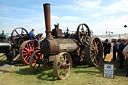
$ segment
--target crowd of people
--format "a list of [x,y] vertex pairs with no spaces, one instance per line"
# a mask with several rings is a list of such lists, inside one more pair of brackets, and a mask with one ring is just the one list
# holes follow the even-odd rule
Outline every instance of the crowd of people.
[[111,48],[112,47],[113,47],[113,60],[117,60],[117,58],[120,63],[119,68],[119,69],[123,69],[124,67],[124,63],[126,59],[126,64],[127,72],[126,77],[128,77],[128,42],[124,39],[118,39],[118,40],[113,42],[113,46],[111,46],[111,43],[107,41],[109,40],[107,38],[103,43],[104,55],[104,59],[105,59],[107,54],[110,54]]

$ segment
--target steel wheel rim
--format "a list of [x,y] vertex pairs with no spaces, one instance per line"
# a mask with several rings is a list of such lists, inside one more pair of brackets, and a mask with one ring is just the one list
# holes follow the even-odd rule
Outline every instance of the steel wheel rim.
[[28,34],[27,30],[21,27],[17,27],[19,28],[15,28],[12,32],[11,35],[11,39],[15,47],[20,47],[21,44],[26,40],[28,40]]
[[37,50],[38,46],[36,41],[34,40],[27,40],[29,41],[25,41],[21,46],[20,50],[21,56],[20,57],[23,62],[27,64],[29,64],[29,61],[30,57],[32,54],[33,53]]
[[[77,29],[77,33],[78,39],[81,43],[83,45],[87,44],[86,43],[89,39],[91,35],[90,32],[89,28],[87,24],[83,23],[84,24],[80,24]],[[85,30],[85,28],[86,28],[86,29]]]
[[64,79],[68,77],[70,75],[72,66],[72,61],[71,57],[68,53],[64,52],[63,52],[59,54],[57,58],[54,62],[54,66],[53,67],[55,68],[53,68],[55,76],[59,79]]
[[99,38],[93,38],[92,43],[91,41],[90,52],[90,56],[92,61],[95,66],[96,66],[100,65],[103,59],[103,47],[101,42]]
[[42,54],[41,51],[35,51],[31,56],[29,63],[30,62],[29,64],[30,68],[33,72],[39,72],[45,69],[47,65],[46,66],[46,62],[45,62]]

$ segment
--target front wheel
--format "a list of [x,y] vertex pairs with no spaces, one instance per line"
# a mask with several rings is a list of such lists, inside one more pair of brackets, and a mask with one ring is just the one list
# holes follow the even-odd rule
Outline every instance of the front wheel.
[[40,50],[36,51],[31,55],[29,62],[30,69],[34,72],[40,72],[45,69],[47,65],[44,59],[43,55],[42,55]]
[[53,64],[53,71],[55,75],[58,79],[65,79],[66,78],[70,75],[72,67],[72,59],[70,55],[66,52],[63,52],[59,53],[55,60]]

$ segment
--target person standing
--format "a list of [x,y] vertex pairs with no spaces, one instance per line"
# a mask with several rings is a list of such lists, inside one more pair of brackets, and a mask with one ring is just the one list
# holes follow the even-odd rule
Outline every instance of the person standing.
[[119,58],[120,60],[119,55],[119,47],[121,43],[121,39],[118,39],[117,43],[116,44],[117,49],[116,47],[117,57],[120,62]]
[[128,77],[128,44],[123,50],[122,52],[123,54],[126,58],[126,71],[127,69],[126,77]]
[[113,44],[113,60],[116,60],[116,41],[114,41]]
[[119,63],[120,61],[119,69],[123,69],[124,65],[124,56],[122,52],[124,48],[127,44],[128,43],[124,40],[126,39],[122,39],[120,44],[119,47],[119,53],[118,51],[119,55]]
[[108,42],[108,39],[106,39],[103,43],[104,55],[104,60],[107,54],[110,54],[111,47],[111,43]]

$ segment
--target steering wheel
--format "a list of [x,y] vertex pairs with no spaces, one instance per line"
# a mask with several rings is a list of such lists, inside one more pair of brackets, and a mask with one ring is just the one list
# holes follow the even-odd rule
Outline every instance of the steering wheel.
[[77,33],[77,38],[80,42],[83,46],[84,45],[89,41],[91,34],[91,32],[87,24],[83,23],[79,25],[78,24]]
[[12,31],[11,36],[11,40],[14,45],[14,46],[19,48],[22,43],[26,40],[28,40],[28,34],[27,30],[21,27],[17,27],[19,28],[16,28]]

